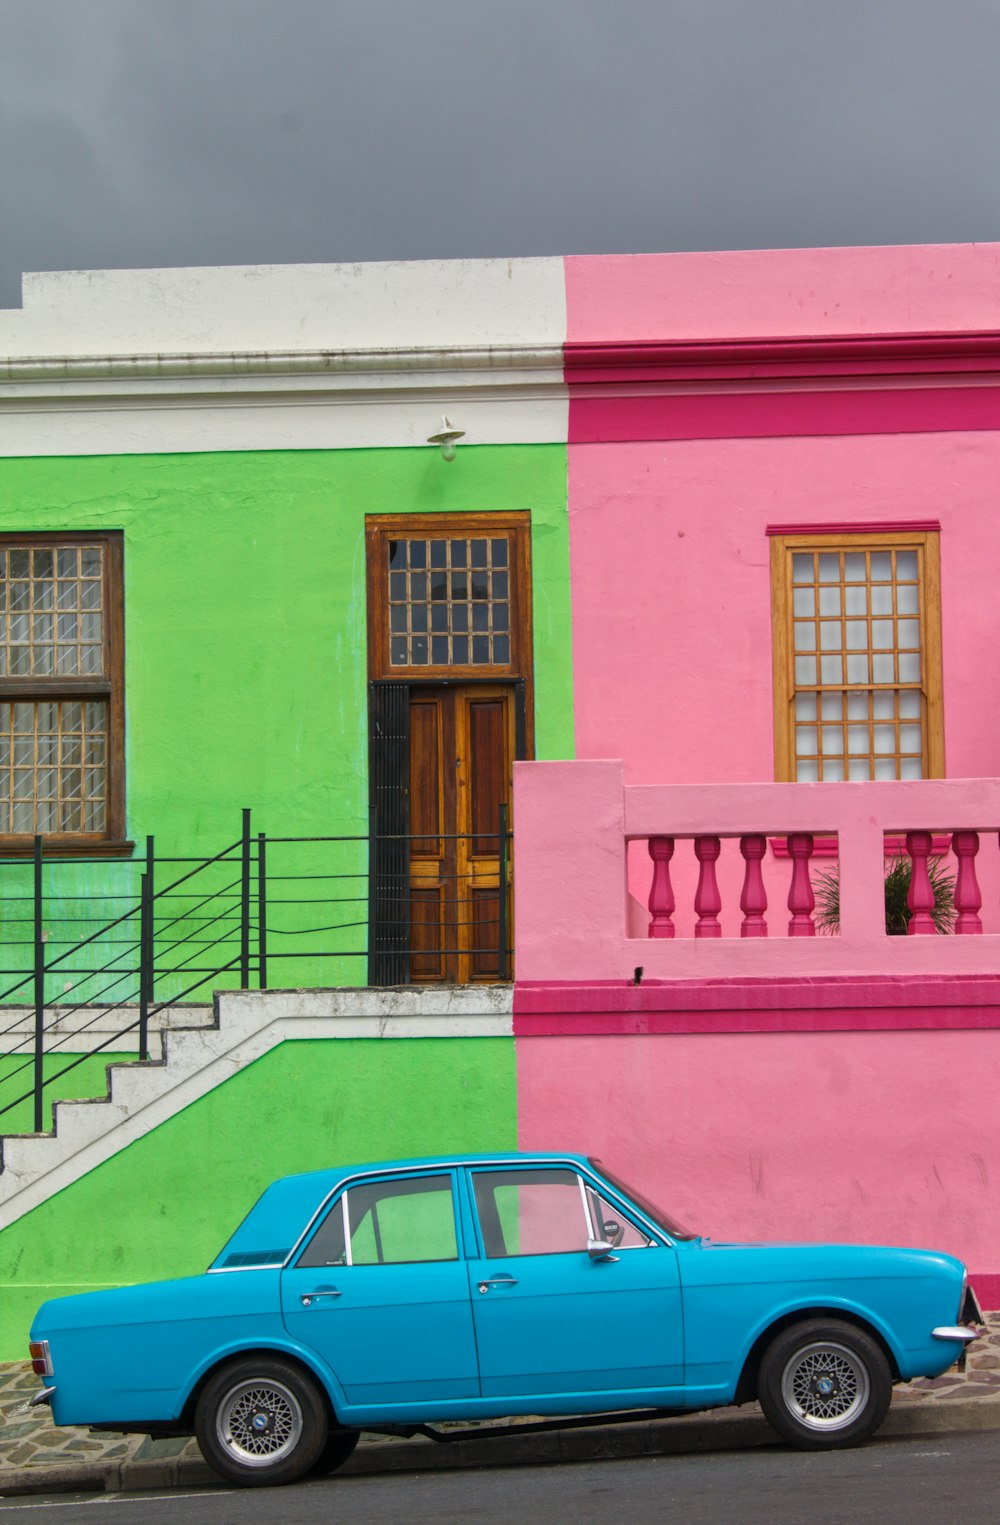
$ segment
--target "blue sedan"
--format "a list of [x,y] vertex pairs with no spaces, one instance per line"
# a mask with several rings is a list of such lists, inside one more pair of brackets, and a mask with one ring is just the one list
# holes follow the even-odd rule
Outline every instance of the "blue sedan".
[[31,1330],[31,1355],[56,1423],[162,1435],[195,1434],[206,1459],[225,1481],[243,1486],[282,1483],[331,1471],[349,1457],[361,1430],[425,1434],[429,1423],[527,1414],[561,1416],[642,1410],[674,1415],[758,1399],[775,1431],[798,1447],[824,1449],[853,1445],[871,1436],[886,1415],[893,1383],[940,1375],[960,1357],[979,1317],[961,1261],[923,1250],[827,1245],[716,1244],[689,1232],[595,1160],[573,1155],[500,1154],[365,1165],[288,1177],[267,1189],[204,1275],[52,1300],[41,1307]]

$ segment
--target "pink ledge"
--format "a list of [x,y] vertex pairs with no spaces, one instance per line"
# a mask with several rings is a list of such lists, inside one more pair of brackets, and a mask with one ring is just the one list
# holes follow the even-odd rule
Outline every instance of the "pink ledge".
[[844,390],[797,392],[793,391],[689,394],[674,393],[595,397],[575,393],[571,396],[568,438],[569,445],[654,440],[724,439],[978,431],[1000,429],[1000,388],[986,385],[972,387]]
[[1000,1274],[983,1274],[970,1272],[970,1281],[978,1299],[981,1308],[985,1313],[1000,1310]]
[[615,983],[526,982],[514,987],[514,1037],[667,1034],[1000,1029],[1000,977],[976,976],[910,978],[878,977],[816,980],[790,979],[646,982],[638,985]]

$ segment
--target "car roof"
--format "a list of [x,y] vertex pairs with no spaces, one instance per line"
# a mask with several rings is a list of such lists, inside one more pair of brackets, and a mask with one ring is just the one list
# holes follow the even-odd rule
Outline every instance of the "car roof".
[[283,1263],[309,1221],[338,1186],[355,1176],[482,1164],[561,1163],[582,1166],[587,1164],[586,1155],[571,1153],[510,1151],[470,1154],[459,1151],[449,1155],[429,1156],[331,1167],[278,1179],[265,1190],[219,1253],[209,1269],[222,1270]]

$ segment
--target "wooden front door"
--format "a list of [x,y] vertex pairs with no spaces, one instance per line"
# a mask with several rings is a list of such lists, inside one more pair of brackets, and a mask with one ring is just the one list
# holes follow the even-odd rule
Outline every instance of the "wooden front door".
[[503,865],[499,810],[505,806],[509,823],[516,728],[514,684],[458,684],[413,686],[409,699],[409,771],[410,849],[409,854],[410,980],[421,983],[493,981],[510,977],[510,960],[504,954],[510,943],[509,862]]

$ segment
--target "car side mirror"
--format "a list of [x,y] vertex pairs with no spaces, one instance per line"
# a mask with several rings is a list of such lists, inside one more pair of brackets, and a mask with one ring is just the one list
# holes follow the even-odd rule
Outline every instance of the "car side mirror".
[[606,1259],[617,1260],[613,1253],[613,1245],[605,1240],[588,1239],[588,1254],[592,1261]]

